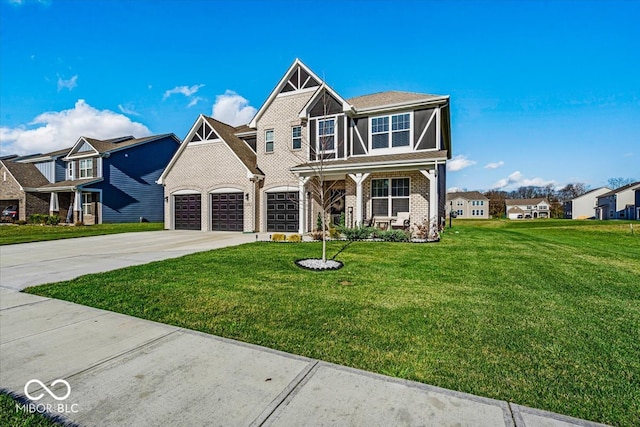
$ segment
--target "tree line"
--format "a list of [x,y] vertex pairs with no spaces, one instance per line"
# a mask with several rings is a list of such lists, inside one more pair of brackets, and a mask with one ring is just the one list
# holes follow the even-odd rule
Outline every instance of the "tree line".
[[[505,211],[506,207],[505,202],[506,199],[525,199],[546,198],[550,204],[550,216],[553,218],[563,218],[563,202],[580,196],[591,190],[590,186],[584,183],[570,183],[558,189],[551,184],[544,186],[523,186],[511,191],[491,190],[483,193],[489,200],[489,214],[491,217],[498,218],[505,216]],[[610,178],[608,181],[608,188],[616,189],[635,182],[634,178]]]

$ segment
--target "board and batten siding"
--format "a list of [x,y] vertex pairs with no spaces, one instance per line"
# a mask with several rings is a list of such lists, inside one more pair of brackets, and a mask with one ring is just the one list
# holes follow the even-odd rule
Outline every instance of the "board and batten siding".
[[87,190],[94,189],[102,190],[102,223],[131,222],[138,222],[141,217],[151,222],[162,222],[164,218],[164,200],[163,187],[155,184],[178,147],[178,143],[170,135],[162,139],[120,151],[113,152],[108,158],[103,158],[103,181],[87,187]]

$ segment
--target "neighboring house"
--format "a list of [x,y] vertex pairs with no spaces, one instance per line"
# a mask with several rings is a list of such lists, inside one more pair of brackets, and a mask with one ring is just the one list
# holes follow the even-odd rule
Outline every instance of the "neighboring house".
[[549,218],[550,214],[550,202],[545,198],[536,198],[532,199],[509,199],[505,200],[507,217],[510,219],[524,219]]
[[80,137],[73,147],[42,155],[35,155],[3,161],[3,171],[7,170],[12,177],[0,191],[0,199],[18,199],[21,207],[19,214],[20,219],[25,220],[33,213],[58,214],[64,222],[82,221],[87,225],[100,223],[125,222],[136,222],[142,219],[159,222],[163,220],[163,192],[154,184],[181,143],[173,133],[142,138],[130,136],[105,140]]
[[638,219],[637,200],[637,190],[640,189],[640,182],[635,182],[605,193],[597,198],[596,218],[601,220],[616,219]]
[[477,191],[472,191],[468,192],[457,192],[447,193],[446,200],[447,215],[452,210],[458,218],[489,219],[489,199],[481,193]]
[[158,181],[163,186],[166,201],[165,228],[174,229],[222,230],[306,233],[316,227],[316,217],[321,210],[311,189],[321,169],[325,178],[327,194],[332,200],[331,219],[336,222],[344,214],[346,226],[355,226],[373,218],[380,224],[387,224],[401,212],[409,212],[411,224],[433,219],[439,222],[444,219],[446,161],[451,157],[449,97],[405,92],[383,92],[345,100],[303,63],[296,59],[248,125],[235,128],[206,116],[199,116],[176,154]]
[[590,219],[595,218],[597,206],[597,201],[598,197],[612,190],[607,187],[600,187],[563,203],[564,219]]
[[27,220],[30,215],[38,213],[48,213],[49,203],[48,195],[37,192],[35,189],[50,183],[34,164],[14,162],[16,158],[0,160],[0,210],[4,209],[10,206],[16,206],[18,213],[17,220]]
[[635,197],[635,208],[636,214],[635,218],[636,220],[640,220],[640,185],[639,187],[634,189]]

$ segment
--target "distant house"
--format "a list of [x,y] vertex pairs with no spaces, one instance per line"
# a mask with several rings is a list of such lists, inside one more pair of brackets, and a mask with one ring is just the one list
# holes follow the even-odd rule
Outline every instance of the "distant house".
[[590,191],[580,196],[574,198],[563,203],[563,211],[565,219],[586,219],[595,218],[597,206],[598,197],[611,191],[611,189],[607,187],[601,187]]
[[446,205],[447,213],[448,215],[452,210],[458,218],[489,219],[489,199],[481,193],[477,191],[470,191],[466,192],[457,192],[447,193],[446,198]]
[[507,217],[510,219],[526,219],[549,218],[550,214],[550,202],[545,198],[536,198],[532,199],[509,199],[505,200]]
[[635,189],[634,188],[635,198],[635,208],[636,214],[635,218],[636,220],[640,220],[640,187]]
[[605,193],[599,196],[597,200],[596,218],[601,220],[616,219],[638,219],[637,198],[637,190],[640,189],[640,182],[635,182]]
[[99,140],[81,136],[73,147],[50,153],[2,160],[2,185],[0,189],[0,200],[7,205],[15,201],[19,207],[19,219],[26,220],[33,214],[57,214],[66,222],[83,221],[86,225],[113,222],[136,222],[143,218],[149,221],[163,221],[164,215],[163,191],[155,183],[180,144],[180,140],[172,133],[141,138],[128,136],[106,140]]

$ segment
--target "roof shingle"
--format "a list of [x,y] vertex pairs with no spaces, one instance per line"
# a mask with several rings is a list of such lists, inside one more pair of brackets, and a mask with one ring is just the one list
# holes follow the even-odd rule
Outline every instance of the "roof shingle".
[[422,101],[429,101],[443,97],[438,95],[415,93],[411,92],[393,91],[386,91],[347,99],[347,102],[352,105],[357,109],[363,109],[401,104],[408,103],[406,104]]
[[49,184],[49,182],[45,176],[38,170],[34,164],[28,163],[16,163],[18,162],[8,161],[2,161],[2,163],[20,185],[24,188],[34,188]]

